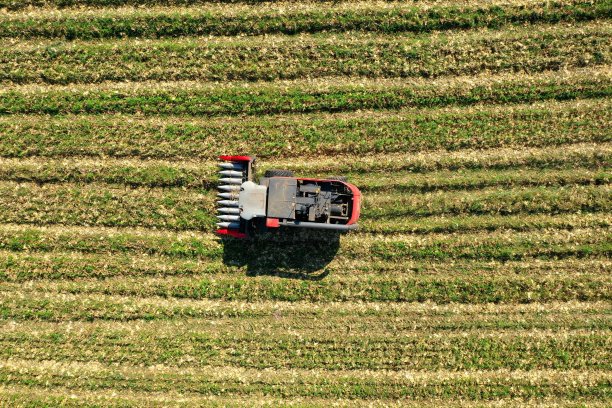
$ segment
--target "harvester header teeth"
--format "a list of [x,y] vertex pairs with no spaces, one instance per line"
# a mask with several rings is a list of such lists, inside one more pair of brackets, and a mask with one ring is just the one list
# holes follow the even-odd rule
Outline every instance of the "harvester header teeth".
[[219,192],[217,195],[221,200],[217,201],[218,208],[217,217],[219,221],[216,225],[220,228],[240,230],[241,226],[240,210],[238,200],[240,190],[244,180],[247,178],[250,167],[250,163],[246,163],[231,161],[228,161],[217,164],[220,168],[219,174],[218,187]]
[[217,218],[218,218],[222,221],[240,221],[240,216],[238,215],[218,215]]
[[219,222],[218,224],[217,222],[217,227],[220,228],[235,229],[239,229],[240,227],[240,223],[236,222]]
[[223,207],[218,209],[219,212],[225,214],[236,214],[236,215],[240,214],[240,209],[236,207]]
[[242,184],[242,178],[222,178],[218,181],[221,183],[231,184],[238,185]]
[[240,190],[240,186],[238,185],[221,185],[217,187],[219,188],[218,189],[222,191],[235,192],[241,191]]
[[237,170],[239,171],[244,169],[243,165],[239,163],[223,162],[225,163],[219,163],[219,167],[223,169],[230,170]]
[[228,170],[224,170],[219,172],[222,176],[226,176],[231,177],[241,178],[243,177],[243,173],[240,171]]
[[221,200],[216,203],[220,206],[227,207],[238,207],[239,203],[238,201],[232,200]]

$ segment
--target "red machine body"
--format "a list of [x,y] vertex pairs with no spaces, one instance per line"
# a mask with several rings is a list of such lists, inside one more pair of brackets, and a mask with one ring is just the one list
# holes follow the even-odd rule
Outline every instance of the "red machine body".
[[222,155],[220,164],[219,197],[218,234],[240,238],[246,238],[262,231],[284,227],[312,228],[345,231],[356,229],[360,214],[361,194],[358,188],[343,177],[315,178],[296,178],[290,170],[268,170],[258,183],[254,182],[255,157],[240,155]]

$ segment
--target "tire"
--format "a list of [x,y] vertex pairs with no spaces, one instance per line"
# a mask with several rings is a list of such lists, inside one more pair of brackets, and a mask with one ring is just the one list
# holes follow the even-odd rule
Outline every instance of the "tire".
[[348,181],[347,177],[343,176],[333,176],[326,178],[329,180],[335,180],[343,182],[347,182]]
[[266,170],[264,176],[264,177],[268,178],[273,177],[292,177],[294,176],[293,172],[289,170],[277,169],[272,169],[270,170]]

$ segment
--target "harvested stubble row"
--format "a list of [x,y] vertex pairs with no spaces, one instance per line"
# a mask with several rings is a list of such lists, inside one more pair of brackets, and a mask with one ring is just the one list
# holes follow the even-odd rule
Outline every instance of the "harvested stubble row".
[[408,194],[415,193],[423,193],[431,191],[472,190],[495,186],[542,186],[585,185],[592,184],[599,185],[608,184],[612,179],[612,168],[608,169],[593,170],[576,167],[570,169],[562,169],[558,170],[550,169],[543,174],[542,170],[523,170],[519,173],[514,170],[501,171],[497,170],[484,170],[470,171],[458,174],[454,171],[443,171],[422,175],[413,175],[408,173],[391,175],[384,183],[379,175],[355,175],[350,179],[360,187],[361,191],[371,194],[379,192],[389,192],[396,191]]
[[[417,192],[461,184],[467,187],[494,185],[541,184],[548,185],[566,183],[571,179],[580,182],[602,183],[608,176],[608,170],[612,163],[612,143],[577,143],[559,147],[515,148],[498,148],[483,150],[463,150],[456,152],[437,151],[417,154],[371,154],[356,161],[351,157],[337,157],[333,160],[314,161],[302,158],[267,160],[257,167],[260,173],[267,168],[286,168],[305,176],[324,177],[330,174],[347,174],[353,182],[363,189],[376,188],[377,181],[371,180],[384,174],[387,179],[391,173],[396,180],[392,185],[411,185]],[[132,186],[164,187],[211,188],[217,184],[217,165],[211,161],[181,161],[123,158],[117,159],[107,158],[103,159],[84,157],[62,158],[30,157],[26,158],[0,158],[0,180],[22,182],[51,183],[62,183],[71,182],[121,184]],[[578,175],[567,175],[568,168],[580,169]],[[496,177],[490,183],[483,174],[488,171]],[[436,181],[441,177],[452,179],[451,183]],[[528,174],[536,180],[530,183],[522,174]],[[479,181],[472,180],[477,175],[483,176]]]
[[[73,184],[53,184],[40,186],[27,183],[0,182],[0,202],[6,211],[0,214],[0,221],[5,223],[54,224],[93,226],[141,226],[166,228],[178,230],[195,229],[208,229],[214,227],[214,215],[215,197],[214,192],[202,193],[175,188],[139,188],[115,187],[92,184],[84,186]],[[515,187],[490,187],[475,191],[463,191],[443,190],[426,193],[406,195],[400,191],[382,192],[368,196],[364,201],[363,215],[371,219],[410,217],[426,217],[444,215],[504,215],[521,213],[528,214],[591,212],[610,212],[610,188],[608,183],[600,186],[594,185]]]
[[[110,41],[99,43],[85,42],[58,44],[54,42],[35,42],[0,49],[0,81],[18,83],[38,82],[51,84],[96,83],[107,81],[234,80],[265,80],[331,77],[338,76],[384,77],[436,77],[448,75],[472,75],[484,72],[495,73],[519,71],[525,73],[609,64],[611,60],[609,44],[612,40],[612,27],[607,21],[577,25],[561,29],[555,25],[497,32],[488,31],[449,36],[408,38],[355,34],[347,34],[288,38],[281,36],[249,38],[231,41],[226,38],[220,40],[200,39],[149,41]],[[234,61],[245,61],[239,65]]]
[[484,76],[475,81],[475,77],[461,77],[428,81],[370,79],[359,82],[353,79],[305,80],[269,83],[205,84],[186,82],[159,84],[155,83],[115,84],[99,86],[85,85],[67,87],[63,86],[9,86],[0,91],[0,114],[83,114],[122,113],[126,114],[214,116],[225,115],[255,115],[293,113],[353,111],[363,109],[399,109],[409,107],[423,107],[467,106],[480,103],[499,104],[609,97],[612,93],[612,82],[608,65],[601,68],[587,70],[581,69],[561,73],[551,72],[518,77],[511,75],[496,75]]
[[504,2],[481,5],[455,5],[451,3],[422,7],[399,3],[341,3],[337,5],[323,7],[317,4],[275,3],[257,7],[246,5],[216,5],[194,8],[160,8],[144,11],[134,8],[121,8],[114,10],[64,10],[54,11],[44,10],[32,13],[11,13],[0,21],[0,37],[87,39],[122,37],[166,37],[220,35],[230,36],[271,34],[275,33],[290,34],[353,30],[384,33],[429,32],[436,30],[455,30],[485,27],[497,28],[505,25],[543,23],[576,22],[610,18],[612,7],[608,1],[598,0],[587,2],[576,0],[561,0],[553,2],[526,1],[515,4]]
[[[590,256],[605,255],[610,248],[606,241],[609,237],[605,216],[587,218],[604,224],[601,228],[587,224],[590,228],[578,229],[579,217],[569,230],[559,229],[544,229],[529,231],[478,231],[466,233],[434,233],[420,236],[410,235],[394,235],[389,237],[364,233],[342,239],[342,248],[339,253],[343,260],[350,260],[352,252],[358,254],[365,260],[376,260],[397,261],[403,259],[476,259],[483,255],[485,260],[501,260],[529,258],[536,256],[543,258],[562,256],[570,257],[575,255]],[[140,229],[91,228],[75,227],[49,227],[5,226],[0,230],[1,248],[17,251],[31,250],[40,251],[77,251],[91,253],[130,253],[163,255],[168,257],[220,260],[224,246],[210,233],[187,232],[179,233]],[[275,246],[296,246],[322,238],[316,235],[291,242],[282,239],[272,242],[256,242],[244,245],[244,253],[251,247],[266,252],[272,252]],[[237,259],[247,256],[238,252],[232,256]],[[262,256],[261,263],[267,260]]]
[[[517,169],[492,170],[482,163],[483,169],[466,170],[459,172],[455,169],[416,174],[404,171],[396,171],[391,175],[384,174],[384,180],[380,172],[358,173],[342,172],[365,192],[401,191],[407,193],[421,193],[440,190],[472,190],[495,186],[549,186],[607,184],[611,181],[611,168],[606,167],[609,162],[612,167],[612,153],[604,146],[596,152],[590,151],[581,146],[566,146],[562,155],[555,157],[549,154],[543,157],[544,161],[530,163]],[[107,160],[77,159],[68,161],[64,159],[0,159],[0,180],[20,182],[53,183],[94,183],[121,184],[136,187],[184,187],[211,190],[216,189],[218,180],[216,169],[207,164],[203,166],[193,162],[181,164],[167,161]],[[325,177],[324,173],[314,172],[309,168],[299,171],[306,165],[297,161],[287,166],[298,171],[304,177]],[[328,174],[340,174],[339,170],[332,168]],[[386,173],[393,169],[387,168]],[[475,168],[478,163],[472,163]]]
[[[306,397],[276,397],[256,395],[235,395],[227,396],[203,395],[168,392],[161,394],[146,392],[123,391],[120,395],[110,394],[107,390],[85,391],[58,387],[51,390],[47,388],[10,385],[3,388],[3,395],[0,395],[0,401],[5,401],[11,406],[16,408],[38,406],[82,407],[83,405],[99,407],[141,407],[145,405],[152,407],[200,407],[204,405],[214,407],[239,407],[300,408],[327,408],[332,404],[337,407],[387,408],[391,407],[412,408],[438,408],[441,402],[439,398],[413,401],[406,399],[362,399]],[[513,398],[500,398],[493,401],[468,401],[464,399],[460,401],[444,400],[444,406],[450,408],[480,408],[491,405],[500,408],[576,408],[577,399],[548,397],[550,398],[531,399],[527,401]],[[607,401],[588,400],[590,408],[608,408]]]
[[[469,279],[475,275],[485,273],[490,277],[503,277],[505,273],[525,278],[533,277],[576,278],[593,277],[594,272],[604,273],[611,265],[597,256],[608,256],[611,249],[597,251],[596,244],[581,244],[590,249],[577,258],[567,253],[561,255],[562,260],[550,261],[539,259],[535,263],[529,251],[509,245],[501,250],[514,251],[514,257],[526,259],[522,261],[508,261],[509,256],[479,260],[470,259],[470,254],[463,253],[448,263],[452,253],[442,264],[435,255],[427,257],[409,257],[404,261],[368,259],[369,263],[365,261],[351,262],[344,253],[326,267],[326,272],[339,276],[346,276],[357,273],[364,279],[380,277],[392,273],[397,276],[430,277],[439,278],[448,275]],[[4,282],[24,282],[34,279],[46,279],[51,280],[89,278],[102,279],[112,277],[132,276],[137,277],[190,277],[194,279],[227,276],[240,277],[244,272],[243,268],[225,266],[219,258],[205,261],[175,258],[167,256],[118,254],[108,261],[108,254],[85,254],[76,252],[32,253],[17,253],[9,251],[0,251],[0,264],[5,268],[0,275],[0,280]],[[266,264],[262,261],[259,265],[249,264],[251,274],[265,271]],[[557,245],[557,251],[568,250],[570,245]],[[300,278],[299,271],[290,271],[285,273]],[[540,254],[539,258],[546,258]],[[279,276],[284,274],[278,271]]]
[[289,331],[281,324],[253,321],[251,330],[242,331],[233,324],[211,331],[190,321],[157,321],[147,322],[44,322],[4,323],[0,332],[0,356],[22,359],[80,361],[87,361],[147,366],[165,364],[176,367],[197,368],[208,366],[228,366],[256,368],[276,368],[350,370],[360,369],[375,370],[536,370],[546,369],[567,370],[577,369],[608,370],[611,364],[606,360],[611,341],[608,330],[538,330],[464,330],[445,332],[443,336],[425,331],[405,331],[399,334],[391,328],[373,333],[366,328],[351,328],[345,325],[342,336],[317,324],[311,327]]
[[[570,213],[556,215],[544,214],[524,214],[506,215],[502,217],[495,215],[467,215],[451,216],[444,214],[439,216],[421,217],[412,217],[408,216],[401,219],[380,220],[378,219],[361,221],[360,232],[371,233],[385,233],[389,234],[400,233],[426,234],[435,233],[469,232],[502,230],[533,231],[546,228],[564,230],[572,230],[576,228],[610,227],[612,222],[605,212],[599,213]],[[0,231],[13,231],[13,239],[3,241],[2,247],[21,250],[32,245],[32,240],[36,241],[40,228],[34,228],[26,225],[22,228],[4,224]],[[124,228],[116,231],[118,236],[130,236],[151,234],[155,230],[135,229]],[[85,233],[80,227],[70,227],[71,231],[79,236]],[[73,248],[79,250],[89,247],[83,242],[81,246]],[[67,230],[70,228],[64,225],[61,229]],[[96,235],[102,229],[98,228],[98,232],[92,233]],[[67,235],[60,238],[67,239]],[[308,236],[302,240],[309,240]],[[48,234],[54,234],[50,230]]]
[[[354,174],[377,173],[410,172],[414,175],[436,171],[497,170],[505,170],[520,168],[527,170],[536,169],[558,169],[573,165],[577,167],[598,168],[607,168],[612,161],[612,144],[606,142],[594,143],[576,143],[557,145],[553,144],[541,147],[528,147],[524,144],[520,146],[512,147],[513,143],[512,136],[507,135],[502,147],[487,149],[472,149],[424,151],[412,153],[406,152],[360,155],[359,160],[355,160],[353,156],[335,155],[331,158],[321,158],[315,161],[307,159],[289,158],[266,159],[265,163],[272,168],[289,168],[299,172],[312,172],[318,175],[329,173],[349,173]],[[573,112],[578,117],[584,117],[584,113]],[[519,118],[515,117],[515,127],[519,125]],[[580,105],[588,105],[587,101],[580,101]],[[484,115],[478,118],[481,123],[484,119]],[[437,128],[442,125],[438,124],[432,127]],[[554,133],[554,129],[549,129],[550,133]],[[498,123],[502,117],[497,117]],[[505,110],[512,110],[505,106]],[[530,116],[524,112],[525,116]]]
[[116,226],[143,226],[176,229],[205,229],[214,226],[214,194],[205,195],[195,191],[185,191],[179,188],[169,189],[127,188],[106,188],[95,184],[81,185],[53,185],[17,184],[9,182],[0,182],[0,190],[7,194],[0,198],[0,203],[5,210],[0,215],[0,222],[10,222],[48,224]]
[[[149,6],[181,6],[208,5],[218,3],[245,3],[249,4],[279,2],[286,2],[292,0],[0,0],[0,8],[5,8],[9,10],[21,10],[35,7],[53,9],[72,8],[86,8],[84,7],[96,8],[130,6],[138,7]],[[332,2],[335,0],[308,0],[321,3]],[[425,3],[437,1],[435,0],[419,0]],[[363,0],[340,0],[358,2]],[[479,0],[480,3],[484,3],[488,0]]]
[[[595,274],[586,274],[579,276],[506,276],[502,277],[494,276],[484,278],[488,269],[477,269],[471,276],[437,277],[405,276],[383,277],[365,274],[359,279],[336,276],[322,281],[290,279],[285,282],[276,277],[309,279],[293,269],[286,272],[281,264],[272,276],[263,276],[256,279],[232,276],[199,278],[166,276],[162,278],[146,276],[141,277],[117,276],[104,279],[50,280],[36,280],[27,284],[34,290],[75,294],[104,294],[130,297],[139,296],[149,297],[153,296],[198,299],[244,300],[254,302],[265,300],[327,302],[418,302],[431,301],[440,303],[513,303],[563,301],[610,301],[610,281],[605,275],[606,269],[597,270]],[[19,290],[23,283],[2,283],[3,290],[10,291]],[[265,271],[269,265],[249,265],[254,274],[261,270]]]
[[[76,8],[76,9],[127,6],[141,7],[146,6],[171,6],[175,7],[195,5],[210,6],[210,5],[227,3],[240,5],[245,4],[255,5],[259,3],[264,3],[264,5],[289,6],[293,3],[316,5],[320,7],[334,3],[338,5],[342,3],[347,5],[363,3],[363,0],[282,0],[24,0],[20,1],[12,0],[0,0],[0,8],[5,8],[9,10],[18,10],[36,7],[49,9]],[[476,5],[481,7],[496,4],[501,4],[505,2],[498,0],[413,0],[414,6],[425,7],[437,5],[453,5],[457,6]],[[513,4],[526,6],[535,2],[532,0],[512,0]],[[386,0],[387,3],[401,3],[401,0]],[[383,1],[379,0],[378,4],[382,5]]]
[[[584,142],[610,142],[611,103],[604,99],[580,99],[566,102],[549,101],[526,105],[447,107],[436,109],[412,109],[328,114],[324,113],[302,115],[241,117],[238,121],[231,117],[207,119],[176,117],[165,118],[112,115],[25,116],[21,115],[0,117],[0,156],[7,157],[43,156],[48,157],[92,156],[105,157],[133,157],[167,159],[203,159],[216,160],[219,151],[248,151],[259,156],[317,158],[308,162],[314,167],[327,162],[325,169],[332,169],[326,156],[351,155],[337,160],[345,164],[341,171],[384,170],[388,160],[370,159],[363,163],[352,158],[354,154],[418,152],[443,149],[447,150],[515,147],[510,156],[527,147],[552,147]],[[435,160],[436,153],[419,157],[420,168],[428,169]],[[392,165],[400,170],[412,170],[415,159],[395,156],[395,161],[408,163],[403,167]]]
[[451,215],[469,215],[492,214],[506,215],[520,213],[551,213],[555,214],[563,213],[609,211],[612,204],[609,199],[612,191],[608,185],[598,186],[544,187],[486,188],[475,192],[469,191],[454,192],[450,191],[438,191],[430,193],[405,195],[400,192],[380,193],[364,200],[365,212],[370,218],[377,219],[408,216],[421,217],[446,214]]
[[326,303],[264,301],[254,302],[215,300],[198,300],[154,297],[130,297],[96,294],[71,294],[32,290],[23,286],[20,291],[5,292],[6,298],[3,315],[21,321],[35,320],[46,321],[91,321],[95,319],[116,321],[192,319],[196,321],[214,320],[216,324],[240,324],[236,321],[242,319],[245,326],[252,319],[259,321],[275,316],[278,323],[312,327],[317,324],[323,324],[330,329],[335,325],[346,328],[339,320],[347,320],[351,326],[365,327],[373,324],[410,330],[419,331],[435,330],[448,331],[511,329],[531,330],[536,329],[604,329],[611,322],[606,302],[561,302],[517,304],[471,304],[389,303],[367,302],[345,303],[336,302]]
[[[106,391],[77,391],[64,388],[54,388],[50,391],[44,388],[17,386],[5,387],[6,401],[15,408],[45,405],[59,405],[63,407],[80,407],[85,404],[97,407],[141,407],[145,405],[153,407],[200,407],[204,405],[214,407],[242,407],[297,408],[327,408],[332,404],[337,407],[387,408],[391,407],[412,408],[436,408],[440,406],[440,399],[421,400],[397,399],[392,400],[380,399],[329,399],[314,397],[276,397],[256,395],[246,396],[237,395],[227,396],[194,395],[176,394],[172,392],[153,395],[149,392],[140,392],[126,391],[118,395],[111,395]],[[576,399],[555,398],[551,397],[524,401],[511,398],[501,398],[494,401],[458,401],[444,400],[444,406],[451,408],[479,408],[492,405],[498,408],[576,408]],[[607,401],[590,400],[588,406],[595,408],[608,408]]]
[[558,215],[542,214],[527,214],[521,213],[501,216],[495,215],[467,215],[451,216],[447,215],[431,216],[426,218],[409,216],[385,220],[379,218],[361,221],[361,229],[366,232],[391,234],[396,233],[411,233],[418,234],[435,233],[458,232],[507,230],[528,231],[546,228],[567,229],[597,227],[611,227],[612,223],[607,213],[570,213]]
[[[332,374],[323,370],[296,370],[280,369],[274,370],[263,381],[258,370],[228,367],[184,370],[164,366],[154,369],[144,369],[136,367],[124,367],[117,372],[112,366],[92,363],[70,363],[59,361],[50,361],[38,366],[27,360],[17,359],[0,365],[0,382],[10,375],[12,384],[62,386],[86,390],[96,390],[97,386],[86,379],[94,376],[109,387],[126,389],[137,392],[148,391],[155,389],[163,391],[177,390],[193,394],[215,395],[234,394],[246,395],[259,393],[262,387],[266,388],[269,396],[290,397],[299,396],[306,397],[314,395],[325,398],[375,398],[380,399],[409,398],[419,400],[426,398],[448,398],[449,393],[473,400],[487,400],[499,398],[525,398],[555,396],[602,399],[606,394],[607,377],[603,371],[571,370],[542,370],[510,372],[503,370],[492,371],[483,375],[467,371],[455,373],[443,370],[433,373],[422,373],[413,371],[376,373],[366,370],[339,371]],[[571,378],[581,378],[579,384]]]
[[[340,251],[326,273],[333,273],[323,281],[284,281],[279,281],[273,277],[242,278],[241,264],[251,274],[269,274],[270,267],[277,268],[274,274],[305,278],[293,262],[286,259],[268,264],[281,247],[294,252],[305,243],[267,242],[238,247],[222,246],[210,236],[197,237],[192,233],[182,235],[155,233],[133,235],[107,230],[94,234],[88,229],[70,231],[25,229],[18,227],[6,232],[2,246],[13,251],[52,251],[47,255],[28,252],[2,252],[2,263],[5,269],[2,291],[18,290],[23,279],[40,279],[29,283],[28,288],[52,292],[116,294],[126,296],[167,296],[199,299],[210,298],[261,300],[360,301],[375,301],[498,302],[607,299],[610,287],[604,273],[610,264],[601,258],[611,255],[607,229],[593,228],[569,231],[549,230],[522,233],[510,232],[430,235],[421,238],[398,236],[392,239],[373,235],[343,239]],[[87,256],[59,252],[66,250],[90,252]],[[302,259],[299,267],[311,267],[308,259]],[[104,260],[113,252],[114,261]],[[220,264],[221,259],[234,267]],[[512,259],[526,261],[508,263]]]

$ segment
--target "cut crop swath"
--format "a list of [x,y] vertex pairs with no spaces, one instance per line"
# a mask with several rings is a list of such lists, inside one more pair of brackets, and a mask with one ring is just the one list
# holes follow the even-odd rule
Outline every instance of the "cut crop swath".
[[496,28],[511,24],[528,24],[590,21],[610,17],[610,3],[602,0],[591,2],[565,0],[554,2],[533,2],[528,6],[503,3],[479,7],[445,5],[425,8],[389,3],[385,6],[380,3],[376,6],[366,4],[310,7],[307,3],[304,7],[277,11],[274,4],[258,9],[242,9],[231,6],[227,9],[216,7],[202,10],[181,8],[147,12],[131,9],[93,13],[68,10],[59,12],[51,16],[41,13],[34,15],[30,13],[11,15],[0,22],[0,37],[25,38],[62,38],[66,40],[135,37],[149,37],[147,38],[214,35],[221,36],[254,35],[282,33],[290,34],[326,32],[359,31],[386,33],[399,33],[408,32],[421,33],[439,30],[461,30],[485,27]]

